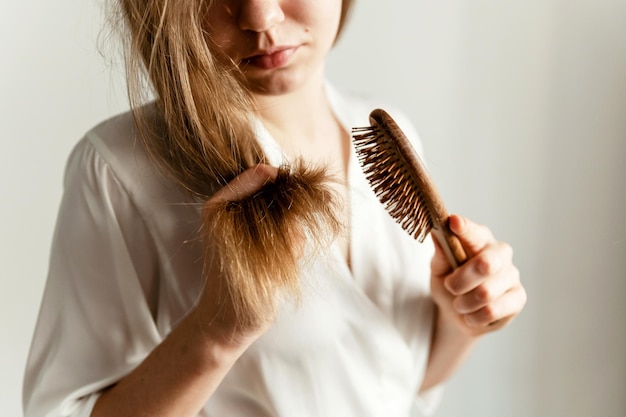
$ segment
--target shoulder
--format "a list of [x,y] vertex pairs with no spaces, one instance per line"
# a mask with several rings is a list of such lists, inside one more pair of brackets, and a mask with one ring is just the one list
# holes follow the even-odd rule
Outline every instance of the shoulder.
[[103,121],[85,133],[83,137],[75,146],[68,159],[65,172],[64,185],[66,189],[77,182],[90,187],[101,187],[105,182],[109,186],[116,186],[129,195],[134,202],[140,206],[148,204],[153,200],[165,200],[182,201],[186,198],[185,194],[179,186],[162,174],[156,165],[148,155],[140,138],[132,111],[127,111]]
[[110,118],[91,128],[75,146],[71,153],[67,164],[65,182],[77,175],[83,175],[99,167],[105,167],[113,172],[122,181],[133,177],[135,172],[152,169],[145,151],[139,140],[136,127],[132,113],[129,111]]

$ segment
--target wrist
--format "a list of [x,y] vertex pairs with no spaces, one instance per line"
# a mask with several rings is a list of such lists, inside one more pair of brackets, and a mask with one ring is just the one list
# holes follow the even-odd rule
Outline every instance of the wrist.
[[447,350],[454,351],[463,356],[469,353],[477,342],[481,339],[482,335],[474,332],[464,324],[463,317],[453,314],[444,314],[438,309],[435,322],[431,344],[432,350]]
[[436,326],[438,332],[448,338],[452,338],[459,341],[459,342],[474,343],[482,338],[484,331],[479,327],[474,327],[467,322],[465,316],[454,311],[439,307],[437,307]]
[[207,319],[206,315],[200,310],[195,308],[187,315],[181,324],[179,330],[184,334],[183,339],[190,354],[198,356],[199,359],[206,364],[207,368],[224,367],[230,368],[233,364],[245,351],[254,341],[257,337],[246,337],[237,335],[235,329],[226,329],[225,326],[221,326],[218,320]]
[[445,314],[437,308],[435,324],[431,338],[430,352],[427,369],[419,392],[423,392],[440,384],[447,380],[458,368],[466,359],[480,336],[467,331],[467,328],[462,325],[462,318],[454,315]]

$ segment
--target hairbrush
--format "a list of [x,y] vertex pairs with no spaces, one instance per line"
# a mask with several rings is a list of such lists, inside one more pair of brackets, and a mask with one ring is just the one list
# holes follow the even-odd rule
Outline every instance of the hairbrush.
[[431,232],[443,250],[452,267],[455,268],[466,262],[467,256],[459,240],[450,230],[447,210],[424,164],[403,132],[388,113],[381,109],[375,109],[369,115],[371,126],[352,128],[352,135],[359,161],[369,183],[388,213],[410,235],[422,242]]

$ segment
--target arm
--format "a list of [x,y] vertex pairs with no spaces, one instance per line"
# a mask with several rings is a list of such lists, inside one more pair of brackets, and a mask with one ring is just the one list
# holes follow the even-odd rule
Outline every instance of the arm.
[[425,375],[420,388],[420,392],[424,392],[444,382],[452,376],[454,372],[458,369],[469,355],[478,338],[469,337],[458,329],[448,321],[442,318],[437,310],[431,342],[430,354]]
[[215,390],[232,365],[254,339],[250,336],[244,341],[230,343],[205,331],[206,317],[201,317],[199,311],[195,310],[185,318],[177,328],[158,346],[151,353],[138,367],[112,387],[104,392],[97,401],[92,412],[92,417],[107,416],[196,416]]
[[469,257],[468,261],[456,270],[451,270],[440,247],[435,241],[436,250],[431,265],[431,291],[437,307],[437,314],[431,342],[431,351],[425,376],[420,391],[425,391],[445,381],[454,373],[467,357],[475,344],[483,335],[506,326],[523,308],[526,302],[526,293],[520,282],[519,272],[512,261],[512,250],[508,244],[497,241],[486,227],[473,223],[459,216],[450,216],[450,228],[460,239]]
[[[94,406],[92,417],[115,416],[136,416],[140,415],[180,417],[197,415],[235,362],[251,343],[264,333],[271,321],[244,328],[236,323],[233,307],[229,296],[224,290],[225,286],[220,280],[219,270],[215,267],[208,273],[213,279],[207,281],[197,305],[168,336],[165,340],[154,349],[140,365],[101,395]],[[251,194],[267,182],[275,178],[276,169],[266,166],[261,166],[243,173],[211,198],[206,205],[223,200],[236,200]]]

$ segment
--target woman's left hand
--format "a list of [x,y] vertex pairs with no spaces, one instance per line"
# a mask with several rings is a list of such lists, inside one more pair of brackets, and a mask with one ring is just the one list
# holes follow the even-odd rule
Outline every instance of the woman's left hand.
[[431,263],[431,289],[434,300],[438,307],[441,317],[468,336],[478,336],[502,328],[521,312],[526,302],[527,297],[526,292],[520,281],[520,274],[513,262],[513,251],[507,243],[497,241],[487,227],[472,222],[464,217],[452,215],[449,222],[452,232],[458,237],[468,256],[468,260],[459,268],[452,270],[441,249],[435,241],[436,251]]

